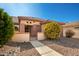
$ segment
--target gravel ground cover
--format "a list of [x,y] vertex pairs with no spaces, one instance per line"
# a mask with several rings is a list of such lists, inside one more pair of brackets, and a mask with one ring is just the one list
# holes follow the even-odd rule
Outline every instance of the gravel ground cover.
[[66,38],[62,38],[58,40],[45,40],[39,41],[43,43],[52,49],[53,49],[58,52],[65,56],[79,56],[79,39],[73,38],[72,39]]
[[10,56],[40,56],[40,55],[36,49],[34,48],[30,42],[24,43],[12,42],[7,43],[3,48],[0,48],[0,55],[3,56],[5,55]]

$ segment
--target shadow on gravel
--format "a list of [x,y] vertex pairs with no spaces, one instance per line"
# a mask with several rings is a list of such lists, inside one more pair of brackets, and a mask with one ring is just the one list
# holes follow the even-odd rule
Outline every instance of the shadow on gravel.
[[75,48],[79,48],[79,39],[75,38],[63,38],[58,41],[60,42],[56,44],[62,45],[66,47]]
[[[62,38],[58,40],[45,40],[39,41],[45,44],[46,45],[50,45],[55,44],[60,45],[66,47],[75,48],[79,49],[79,39],[75,38],[64,38],[66,37]],[[44,43],[44,41],[45,41],[45,42]]]
[[23,42],[23,43],[10,41],[11,42],[9,42],[5,45],[15,47],[17,48],[20,47],[20,51],[28,50],[34,48],[30,42]]

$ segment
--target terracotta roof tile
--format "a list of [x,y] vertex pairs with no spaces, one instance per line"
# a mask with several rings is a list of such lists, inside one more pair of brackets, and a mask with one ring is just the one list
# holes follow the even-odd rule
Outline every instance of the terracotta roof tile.
[[[41,23],[41,24],[49,22],[52,22],[52,20],[43,19],[34,17],[26,16],[18,16],[19,20],[29,20],[36,21],[40,21]],[[64,25],[66,23],[60,22],[56,22],[59,23],[60,25]],[[57,21],[53,21],[55,22]]]

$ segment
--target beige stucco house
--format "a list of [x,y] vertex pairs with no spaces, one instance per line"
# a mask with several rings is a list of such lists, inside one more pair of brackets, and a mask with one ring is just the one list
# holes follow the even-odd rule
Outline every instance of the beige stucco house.
[[[24,41],[22,42],[26,41],[25,42],[27,41],[34,40],[38,39],[36,40],[41,40],[45,39],[43,31],[43,24],[45,24],[49,22],[54,22],[56,21],[47,20],[33,17],[20,16],[16,17],[12,17],[13,19],[13,21],[17,30],[15,33],[18,33],[14,35],[13,40],[16,41],[22,41],[20,42]],[[62,25],[65,23],[63,23],[57,22]]]

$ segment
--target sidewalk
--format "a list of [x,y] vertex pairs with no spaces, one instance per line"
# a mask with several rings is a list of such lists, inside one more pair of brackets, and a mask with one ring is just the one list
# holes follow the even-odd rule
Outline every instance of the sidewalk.
[[42,56],[63,56],[63,55],[50,48],[47,46],[36,40],[32,41],[31,42],[31,43],[35,48],[41,55]]

